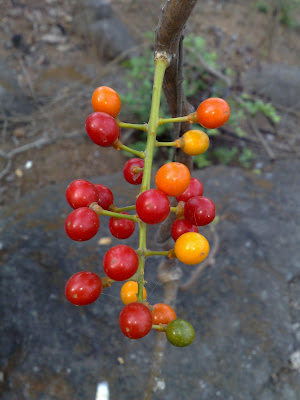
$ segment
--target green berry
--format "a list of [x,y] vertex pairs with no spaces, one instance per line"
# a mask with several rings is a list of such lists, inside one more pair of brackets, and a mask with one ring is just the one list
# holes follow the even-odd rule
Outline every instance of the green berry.
[[193,342],[195,335],[195,331],[192,325],[187,321],[180,319],[175,319],[168,324],[166,331],[166,336],[169,342],[174,345],[178,347],[184,347],[189,345]]

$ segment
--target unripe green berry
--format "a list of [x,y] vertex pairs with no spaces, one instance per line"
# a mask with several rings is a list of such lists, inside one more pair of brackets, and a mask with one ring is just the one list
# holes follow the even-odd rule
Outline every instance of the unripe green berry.
[[166,336],[169,342],[174,345],[178,347],[184,347],[189,345],[193,342],[195,335],[195,331],[193,327],[189,322],[182,319],[175,319],[168,324],[166,331]]

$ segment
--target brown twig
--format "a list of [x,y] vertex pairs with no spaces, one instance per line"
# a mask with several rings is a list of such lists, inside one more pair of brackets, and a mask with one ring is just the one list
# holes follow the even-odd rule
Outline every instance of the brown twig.
[[247,121],[254,134],[255,134],[265,149],[271,161],[275,160],[275,155],[274,153],[266,141],[263,136],[260,132],[251,118],[248,118]]

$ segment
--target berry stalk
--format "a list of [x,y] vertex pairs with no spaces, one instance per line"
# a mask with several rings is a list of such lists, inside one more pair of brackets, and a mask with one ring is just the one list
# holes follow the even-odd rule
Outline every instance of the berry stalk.
[[[169,64],[168,60],[163,55],[155,59],[155,70],[153,88],[151,109],[149,121],[147,127],[147,140],[145,152],[143,175],[143,178],[141,186],[141,193],[150,188],[151,175],[154,149],[155,148],[156,136],[158,127],[160,102],[161,100],[162,87],[165,71]],[[146,225],[144,222],[140,222],[139,237],[139,250],[143,253],[139,256],[138,279],[138,302],[143,302],[144,274],[145,256],[144,254],[147,248],[146,245]]]

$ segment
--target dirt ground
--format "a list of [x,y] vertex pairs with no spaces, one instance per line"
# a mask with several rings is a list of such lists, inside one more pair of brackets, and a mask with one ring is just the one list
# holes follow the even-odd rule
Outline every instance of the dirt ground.
[[[90,104],[90,96],[94,88],[105,83],[121,90],[125,85],[119,65],[113,61],[109,63],[96,57],[94,49],[82,38],[73,33],[73,11],[77,0],[47,0],[41,3],[36,0],[0,0],[1,17],[0,26],[0,57],[15,72],[20,86],[33,106],[33,113],[29,115],[0,113],[0,147],[4,154],[11,154],[11,165],[7,165],[8,160],[4,156],[0,158],[0,169],[7,169],[1,180],[0,193],[0,206],[29,192],[43,186],[77,178],[85,178],[100,174],[106,175],[120,170],[126,159],[123,154],[112,149],[97,148],[85,135],[84,124],[87,115],[92,112]],[[221,1],[208,0],[199,1],[186,27],[186,34],[192,33],[205,37],[208,49],[215,49],[218,53],[220,62],[224,68],[229,67],[235,72],[236,80],[235,86],[238,88],[240,74],[247,69],[264,61],[289,65],[299,65],[300,57],[299,30],[287,28],[279,22],[279,17],[274,15],[274,2],[268,1],[268,13],[258,12],[257,1]],[[128,28],[137,43],[142,44],[143,33],[155,30],[163,1],[155,0],[150,3],[142,0],[113,0],[112,4],[115,12]],[[53,43],[45,37],[50,34],[58,36],[62,39]],[[296,23],[300,23],[299,10],[292,15]]]

